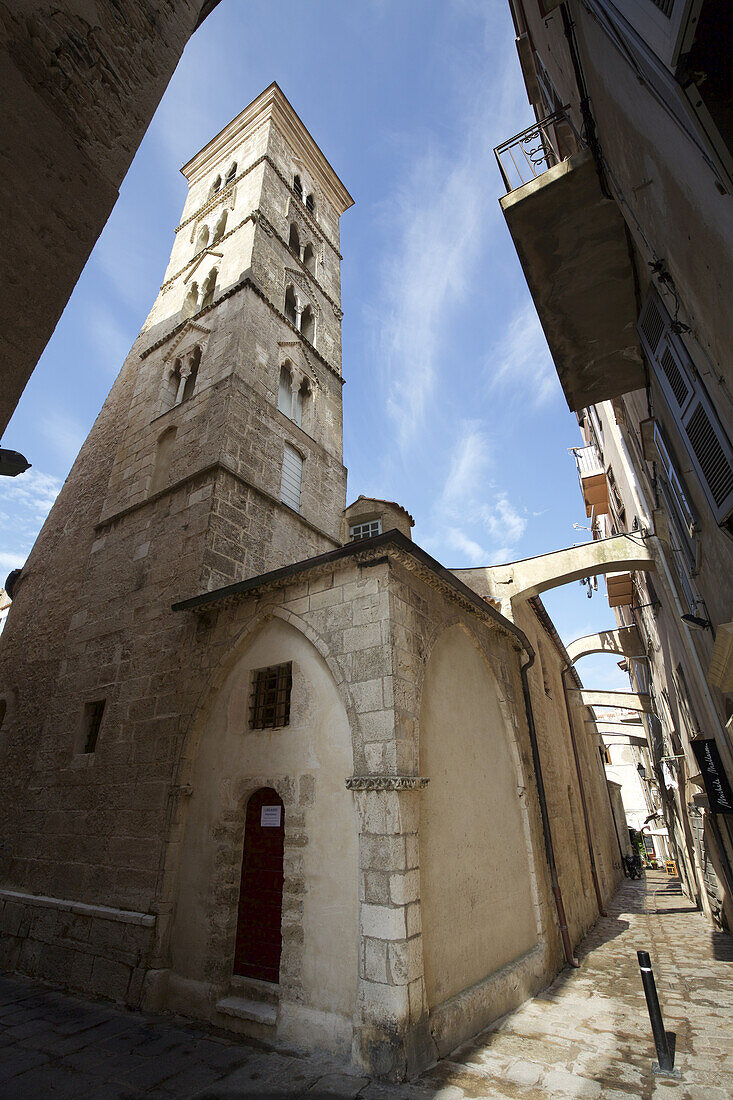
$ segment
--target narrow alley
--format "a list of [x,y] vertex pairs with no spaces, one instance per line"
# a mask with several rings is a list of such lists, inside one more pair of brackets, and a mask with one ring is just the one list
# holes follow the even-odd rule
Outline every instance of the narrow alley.
[[[346,1070],[329,1057],[278,1050],[205,1032],[176,1019],[132,1012],[68,996],[25,980],[0,979],[0,1094],[5,1099],[42,1097],[106,1098],[165,1097],[289,1097],[378,1100],[423,1100],[583,1098],[609,1100],[639,1097],[649,1100],[728,1100],[733,1094],[733,1031],[733,938],[713,931],[674,884],[660,872],[649,872],[642,882],[627,881],[579,949],[580,969],[563,971],[549,988],[409,1084],[387,1085]],[[637,948],[650,951],[667,1031],[675,1032],[679,1081],[651,1075],[654,1052],[636,956]]]

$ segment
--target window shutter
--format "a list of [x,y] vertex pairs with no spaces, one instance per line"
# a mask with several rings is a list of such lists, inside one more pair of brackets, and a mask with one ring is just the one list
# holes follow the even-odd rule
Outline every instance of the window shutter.
[[302,478],[303,458],[293,447],[286,443],[284,449],[280,495],[280,500],[296,511],[300,511],[301,480]]
[[654,291],[648,298],[640,314],[638,329],[642,344],[686,445],[689,455],[717,523],[723,523],[733,511],[733,449],[701,381],[697,376],[681,340],[672,330],[670,317]]

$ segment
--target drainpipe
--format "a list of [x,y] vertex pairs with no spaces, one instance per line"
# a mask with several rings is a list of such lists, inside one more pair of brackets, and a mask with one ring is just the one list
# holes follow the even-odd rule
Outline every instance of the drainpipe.
[[570,670],[570,665],[561,670],[561,679],[567,718],[575,764],[584,823],[592,878],[598,906],[599,915],[605,915],[605,909],[598,879],[587,805],[579,755],[577,745],[572,718],[565,677],[566,673]]
[[548,812],[540,757],[527,674],[535,659],[534,651],[530,649],[528,662],[520,667],[520,671],[534,768],[541,815],[544,842],[552,889],[555,902],[565,958],[568,965],[577,969],[580,965],[572,950],[557,869]]

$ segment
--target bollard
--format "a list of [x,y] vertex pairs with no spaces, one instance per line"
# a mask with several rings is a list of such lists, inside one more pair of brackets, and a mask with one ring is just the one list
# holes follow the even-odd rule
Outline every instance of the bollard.
[[652,1067],[655,1074],[680,1078],[680,1071],[674,1069],[674,1056],[670,1049],[668,1037],[664,1027],[656,986],[648,952],[644,951],[637,951],[637,956],[640,967],[642,979],[658,1061]]

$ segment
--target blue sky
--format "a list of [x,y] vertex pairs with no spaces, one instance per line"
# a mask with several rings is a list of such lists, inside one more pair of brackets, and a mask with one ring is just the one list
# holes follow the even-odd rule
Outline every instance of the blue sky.
[[[586,540],[585,517],[570,448],[580,440],[574,416],[568,412],[498,202],[503,189],[492,148],[533,121],[521,80],[507,0],[282,0],[275,6],[255,0],[223,0],[189,44],[122,187],[119,199],[4,437],[4,445],[25,452],[34,468],[20,478],[0,480],[0,574],[21,564],[158,291],[185,196],[185,182],[177,169],[273,80],[277,80],[357,202],[342,218],[343,348],[346,464],[349,470],[349,501],[361,493],[398,500],[416,517],[415,540],[449,567],[514,560]],[[590,601],[578,583],[544,597],[564,640],[615,624],[601,585]],[[624,687],[627,683],[611,657],[586,658],[578,667],[587,686]]]

